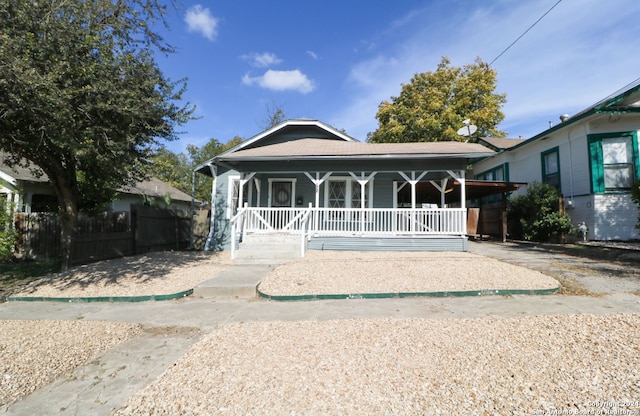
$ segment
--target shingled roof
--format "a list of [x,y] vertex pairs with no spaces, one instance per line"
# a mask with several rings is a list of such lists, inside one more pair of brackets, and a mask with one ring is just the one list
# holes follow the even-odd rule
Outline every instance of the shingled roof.
[[456,142],[452,141],[446,142],[383,143],[376,143],[350,142],[307,138],[228,153],[220,156],[218,160],[285,159],[328,158],[362,158],[413,157],[426,158],[435,157],[439,158],[448,157],[481,157],[493,155],[493,151],[479,144]]

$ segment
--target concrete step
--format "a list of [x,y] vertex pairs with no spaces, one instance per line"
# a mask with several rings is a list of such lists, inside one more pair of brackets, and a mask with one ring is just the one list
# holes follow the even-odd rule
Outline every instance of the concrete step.
[[193,296],[198,298],[249,299],[257,297],[257,285],[273,270],[273,266],[262,264],[251,264],[242,263],[235,264],[220,274],[210,279],[203,282],[193,289]]
[[298,243],[299,245],[300,239],[300,235],[284,234],[248,234],[244,236],[244,242],[254,242],[271,243],[278,242],[285,243],[283,242]]
[[240,244],[236,253],[236,261],[255,264],[267,264],[282,263],[296,259],[301,257],[300,250],[300,236],[285,234],[251,234],[246,236]]

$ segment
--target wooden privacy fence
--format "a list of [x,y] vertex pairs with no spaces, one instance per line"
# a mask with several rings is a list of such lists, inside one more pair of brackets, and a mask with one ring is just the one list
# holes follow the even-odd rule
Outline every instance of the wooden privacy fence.
[[[194,234],[191,240],[191,217],[185,212],[154,208],[133,204],[131,214],[124,212],[103,213],[94,216],[80,215],[78,225],[71,252],[71,263],[78,264],[153,251],[157,251],[188,248],[192,240],[192,247],[198,249],[203,237],[199,235],[209,229],[207,211],[197,212],[194,218]],[[16,257],[24,259],[43,260],[53,260],[61,256],[60,229],[60,221],[57,214],[49,213],[15,213],[14,218],[15,228],[19,235],[16,251]]]
[[180,211],[176,211],[149,207],[141,205],[134,205],[132,208],[132,227],[135,243],[135,253],[139,254],[150,251],[176,250],[185,249],[189,247],[191,225],[191,219],[189,215]]

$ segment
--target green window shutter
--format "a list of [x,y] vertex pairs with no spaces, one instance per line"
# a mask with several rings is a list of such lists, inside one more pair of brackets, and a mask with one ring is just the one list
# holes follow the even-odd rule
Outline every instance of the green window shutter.
[[635,172],[636,179],[640,179],[640,156],[637,131],[633,131],[632,133],[631,131],[633,157]]
[[601,140],[601,136],[592,135],[588,135],[588,141],[591,181],[591,192],[594,194],[605,192],[604,175],[603,158]]
[[509,168],[509,164],[508,162],[503,164],[503,170],[504,180],[508,182],[510,181]]

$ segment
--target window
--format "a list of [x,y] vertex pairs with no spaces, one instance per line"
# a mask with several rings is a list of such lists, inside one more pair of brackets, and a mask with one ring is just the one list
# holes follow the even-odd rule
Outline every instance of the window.
[[549,184],[560,190],[560,181],[559,158],[559,151],[557,147],[556,148],[543,152],[541,156],[542,162],[542,182]]
[[477,175],[475,175],[475,179],[479,180],[496,181],[503,181],[508,180],[508,163],[504,164],[489,170],[481,173]]
[[[505,163],[494,168],[474,176],[476,180],[497,181],[509,181],[509,163]],[[501,195],[492,195],[490,196],[486,196],[481,198],[481,204],[488,204],[497,202],[501,201]]]
[[269,207],[295,207],[295,190],[296,180],[292,178],[269,178]]
[[630,190],[632,182],[637,178],[640,161],[638,153],[638,144],[637,132],[615,133],[588,135],[592,193],[626,192]]
[[[360,208],[362,203],[361,188],[360,184],[350,178],[339,178],[333,177],[325,182],[325,206],[329,208]],[[371,196],[374,182],[370,180],[365,187],[365,193],[364,197],[365,207],[370,207]]]
[[631,141],[629,138],[618,137],[620,138],[606,138],[602,140],[603,165],[604,173],[604,180],[605,190],[630,189],[634,174]]
[[230,219],[236,215],[238,207],[239,192],[240,182],[240,176],[228,176],[228,186],[227,209],[227,219]]

